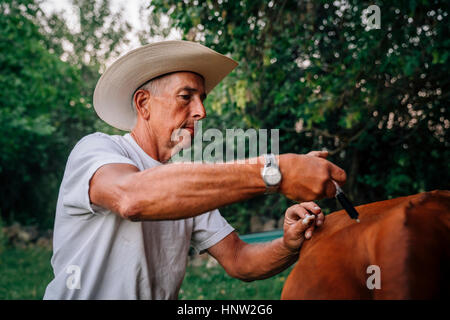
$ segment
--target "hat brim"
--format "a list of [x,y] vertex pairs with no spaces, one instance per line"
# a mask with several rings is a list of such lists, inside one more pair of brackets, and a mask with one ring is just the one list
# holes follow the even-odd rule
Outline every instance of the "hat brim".
[[136,89],[149,80],[165,74],[180,71],[187,71],[194,72],[203,76],[205,83],[205,90],[207,94],[239,64],[235,61],[200,44],[187,41],[165,41],[147,45],[131,51],[114,62],[103,74],[97,83],[94,93],[93,102],[96,113],[103,121],[116,128],[130,132],[136,124],[136,113],[132,104],[132,97]]

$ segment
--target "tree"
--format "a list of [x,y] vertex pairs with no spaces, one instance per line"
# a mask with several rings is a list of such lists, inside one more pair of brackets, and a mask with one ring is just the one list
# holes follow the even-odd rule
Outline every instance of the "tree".
[[62,59],[67,61],[81,70],[82,78],[87,85],[81,94],[86,97],[91,97],[100,73],[105,69],[105,64],[116,58],[122,53],[123,47],[130,43],[127,35],[131,30],[131,26],[123,17],[123,10],[113,13],[110,8],[111,0],[71,0],[72,7],[77,9],[74,12],[73,20],[77,21],[75,26],[70,27],[64,16],[63,12],[55,12],[47,17],[40,19],[41,29],[46,36],[47,44],[50,51],[54,52]]
[[3,183],[0,187],[0,208],[2,217],[8,222],[15,220],[25,223],[35,223],[48,227],[52,225],[60,183],[69,152],[81,137],[94,131],[119,133],[98,119],[92,107],[92,97],[96,82],[108,59],[116,58],[119,53],[121,46],[127,42],[125,35],[131,27],[121,20],[121,13],[111,14],[108,0],[94,1],[74,0],[73,4],[79,7],[79,30],[71,30],[60,12],[48,16],[40,9],[41,1],[27,0],[0,0],[0,6],[0,108],[0,171]]
[[[44,38],[39,32],[39,27],[32,21],[39,13],[39,6],[33,1],[10,0],[0,2],[0,88],[0,161],[1,183],[0,188],[0,202],[1,214],[7,221],[16,220],[27,222],[41,222],[49,217],[54,212],[58,183],[64,164],[63,158],[67,151],[67,143],[71,141],[64,135],[65,129],[62,125],[75,117],[82,116],[84,111],[80,104],[81,77],[79,71],[49,52],[44,45]],[[49,225],[49,220],[44,221]]]
[[[71,17],[75,24],[70,26],[66,20],[63,12],[54,12],[48,16],[44,16],[37,19],[41,32],[45,37],[46,47],[52,52],[78,69],[81,75],[83,85],[80,92],[83,104],[88,108],[93,108],[93,92],[100,75],[105,69],[107,64],[118,58],[130,41],[127,37],[131,30],[131,25],[123,18],[123,9],[113,13],[110,8],[111,0],[71,0],[75,15]],[[100,131],[108,133],[120,134],[120,130],[112,128],[99,119],[92,111],[88,122],[84,122],[79,118],[79,123],[93,131]]]
[[[215,125],[225,120],[227,128],[242,124],[257,128],[280,128],[280,152],[305,152],[309,150],[327,148],[331,154],[331,160],[347,170],[348,175],[347,190],[356,203],[365,203],[440,188],[447,188],[450,176],[449,159],[449,99],[448,60],[449,56],[448,21],[448,1],[399,1],[395,2],[327,1],[195,1],[153,0],[148,8],[153,22],[161,21],[163,16],[169,16],[168,28],[180,29],[184,39],[199,41],[224,54],[229,54],[241,64],[238,68],[208,100],[209,116],[213,115]],[[285,208],[283,200],[273,207],[273,197],[258,204],[244,204],[233,207],[229,214],[242,207],[272,216],[274,208],[279,215]],[[363,10],[374,4],[381,8],[381,29],[369,30],[361,21]],[[148,27],[153,34],[164,32],[164,26],[156,24]],[[335,201],[324,201],[330,209],[335,208]]]

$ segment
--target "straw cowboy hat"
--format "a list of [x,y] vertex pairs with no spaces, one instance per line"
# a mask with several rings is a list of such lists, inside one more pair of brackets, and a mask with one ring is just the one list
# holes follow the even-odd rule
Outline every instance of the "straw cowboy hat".
[[97,83],[94,93],[93,101],[96,112],[101,119],[112,126],[122,130],[131,131],[135,124],[137,116],[132,104],[132,100],[135,90],[149,80],[168,73],[179,71],[189,71],[202,75],[205,81],[205,89],[207,94],[226,76],[237,66],[237,62],[215,51],[197,43],[186,41],[164,41],[147,45],[134,50],[121,57],[110,66],[103,74]]

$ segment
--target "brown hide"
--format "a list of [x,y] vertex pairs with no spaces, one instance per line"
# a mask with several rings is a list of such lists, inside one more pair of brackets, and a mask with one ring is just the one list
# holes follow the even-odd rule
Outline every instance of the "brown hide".
[[[300,252],[299,260],[286,280],[282,293],[282,299],[421,299],[450,297],[450,191],[434,191],[360,206],[356,208],[360,215],[361,224],[349,218],[343,210],[335,212],[327,216],[324,225],[316,230],[311,240],[305,241]],[[369,289],[366,284],[367,279],[374,273],[367,273],[367,268],[370,264],[380,266],[381,282],[381,289]]]

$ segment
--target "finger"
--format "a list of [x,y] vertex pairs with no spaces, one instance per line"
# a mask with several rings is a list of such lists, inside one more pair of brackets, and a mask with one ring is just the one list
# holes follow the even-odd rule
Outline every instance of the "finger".
[[310,201],[312,202],[303,202],[299,204],[299,205],[303,207],[312,213],[317,215],[318,214],[321,212],[321,208],[314,202]]
[[322,212],[320,213],[316,216],[315,223],[316,221],[315,225],[317,226],[319,226],[323,225],[325,218],[325,216]]
[[325,194],[327,198],[333,198],[336,194],[336,187],[333,182],[332,180],[329,180],[325,182]]
[[311,151],[309,152],[305,155],[312,156],[317,156],[317,154],[321,151]]
[[341,186],[345,183],[346,179],[346,172],[342,169],[332,163],[331,162],[330,172],[331,178],[334,180]]
[[329,154],[329,152],[327,151],[312,151],[306,154],[310,156],[314,156],[318,157],[323,158],[325,159]]
[[286,213],[286,217],[293,220],[297,220],[304,219],[308,213],[308,212],[306,209],[299,205],[294,205],[288,209]]
[[312,236],[312,234],[314,230],[314,224],[311,225],[311,226],[306,229],[305,233],[305,237],[306,239],[310,239]]
[[325,159],[328,157],[329,153],[329,152],[325,150],[323,151],[319,151],[317,156]]
[[309,215],[307,214],[305,218],[302,220],[302,224],[305,225],[309,225],[311,222],[311,220],[315,220],[315,215]]
[[292,225],[291,229],[297,238],[298,237],[302,236],[304,233],[310,226],[313,220],[310,220],[308,224],[303,224],[303,222],[302,221],[298,221],[294,224]]
[[[317,226],[321,226],[323,224],[324,220],[324,215],[322,212],[320,207],[314,202],[302,202],[304,203],[300,203],[300,205],[307,209],[309,212],[315,215],[316,215],[315,221],[315,225]],[[309,220],[305,220],[308,218],[304,218],[302,223],[305,223]]]

